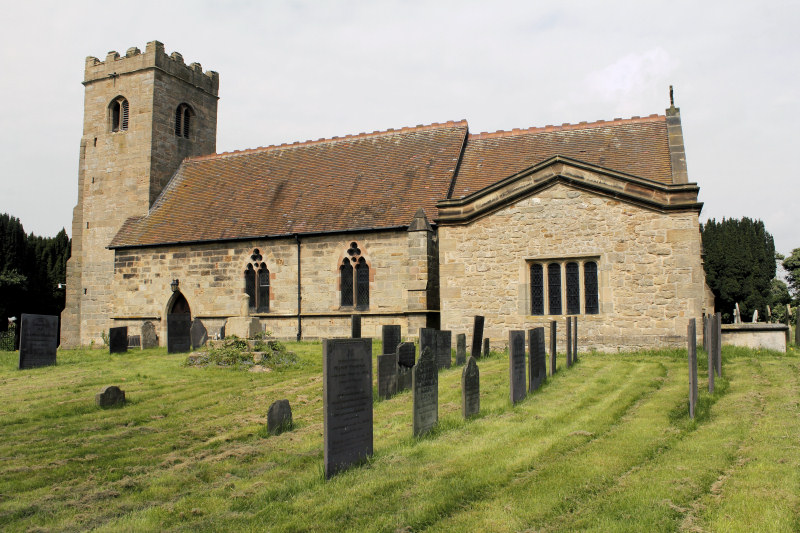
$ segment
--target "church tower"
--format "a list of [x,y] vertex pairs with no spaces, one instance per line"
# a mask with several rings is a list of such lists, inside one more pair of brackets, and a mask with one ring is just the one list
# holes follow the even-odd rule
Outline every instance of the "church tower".
[[83,84],[85,88],[83,136],[81,140],[78,182],[78,202],[73,211],[72,250],[67,266],[66,307],[62,314],[61,347],[74,347],[102,342],[101,336],[112,324],[111,294],[114,269],[114,252],[106,248],[127,218],[144,216],[184,159],[188,157],[214,153],[216,149],[216,124],[219,77],[215,71],[203,71],[199,63],[185,64],[180,53],[166,54],[162,42],[148,42],[144,54],[137,48],[130,48],[124,56],[112,51],[103,62],[94,57],[87,57]]

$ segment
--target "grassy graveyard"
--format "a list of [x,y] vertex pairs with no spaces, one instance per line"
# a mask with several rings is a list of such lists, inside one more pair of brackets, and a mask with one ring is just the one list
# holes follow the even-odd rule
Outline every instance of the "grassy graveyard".
[[[58,366],[17,371],[17,352],[0,352],[0,531],[405,531],[800,531],[800,353],[794,348],[786,355],[724,347],[723,374],[711,396],[706,389],[705,353],[698,349],[700,394],[696,420],[688,419],[688,373],[685,350],[629,354],[585,354],[573,368],[560,370],[543,388],[512,408],[509,401],[508,354],[497,354],[480,361],[481,414],[468,422],[461,419],[460,366],[439,373],[439,425],[423,438],[411,437],[411,393],[374,403],[374,458],[325,482],[323,475],[321,343],[286,343],[298,359],[281,370],[256,373],[240,369],[186,366],[186,355],[168,355],[162,348],[111,355],[101,350],[58,352]],[[293,430],[274,437],[266,432],[267,409],[275,399],[289,399],[296,424]],[[93,395],[112,383],[126,391],[125,407],[96,408]]]

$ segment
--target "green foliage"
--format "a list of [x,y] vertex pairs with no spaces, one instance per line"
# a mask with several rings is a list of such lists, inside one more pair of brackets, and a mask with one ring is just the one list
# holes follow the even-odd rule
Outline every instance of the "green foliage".
[[725,321],[731,322],[735,305],[738,301],[743,317],[748,317],[757,309],[761,317],[766,316],[766,308],[770,300],[772,284],[776,272],[774,240],[766,230],[762,221],[745,218],[740,219],[723,219],[720,223],[712,219],[701,227],[705,261],[706,280],[715,296],[715,304],[717,311],[721,312]]
[[207,346],[200,352],[191,355],[186,361],[186,366],[215,366],[239,369],[247,369],[255,365],[254,353],[258,352],[262,354],[258,364],[276,370],[298,367],[301,363],[296,354],[288,350],[284,344],[274,339],[257,339],[251,352],[248,348],[247,341],[234,336],[228,336],[219,345]]
[[782,260],[782,267],[786,270],[789,287],[793,296],[793,306],[800,306],[800,248],[795,248],[790,255]]

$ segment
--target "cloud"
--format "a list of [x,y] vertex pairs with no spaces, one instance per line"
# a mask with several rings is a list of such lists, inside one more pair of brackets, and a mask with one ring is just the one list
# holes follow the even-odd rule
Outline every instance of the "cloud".
[[587,77],[587,83],[600,99],[611,102],[617,102],[642,99],[643,95],[649,94],[654,90],[663,91],[669,77],[678,66],[678,61],[674,60],[661,46],[641,53],[628,54],[602,69],[592,72]]

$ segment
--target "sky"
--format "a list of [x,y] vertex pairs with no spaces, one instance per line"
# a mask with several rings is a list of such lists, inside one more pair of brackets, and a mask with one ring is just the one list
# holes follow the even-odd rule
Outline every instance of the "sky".
[[798,147],[797,111],[800,107],[800,1],[707,1],[433,1],[159,1],[115,2],[105,1],[3,2],[4,23],[0,38],[0,211],[19,218],[27,232],[51,237],[64,227],[71,234],[72,210],[77,201],[78,155],[82,130],[84,57],[104,59],[109,50],[145,49],[147,41],[163,41],[167,52],[180,51],[186,63],[198,62],[220,74],[217,152],[467,118],[471,133],[664,113],[669,104],[669,86],[674,85],[675,104],[681,111],[689,179],[700,186],[701,220],[748,217],[763,220],[781,254],[800,246],[800,175],[794,156]]

